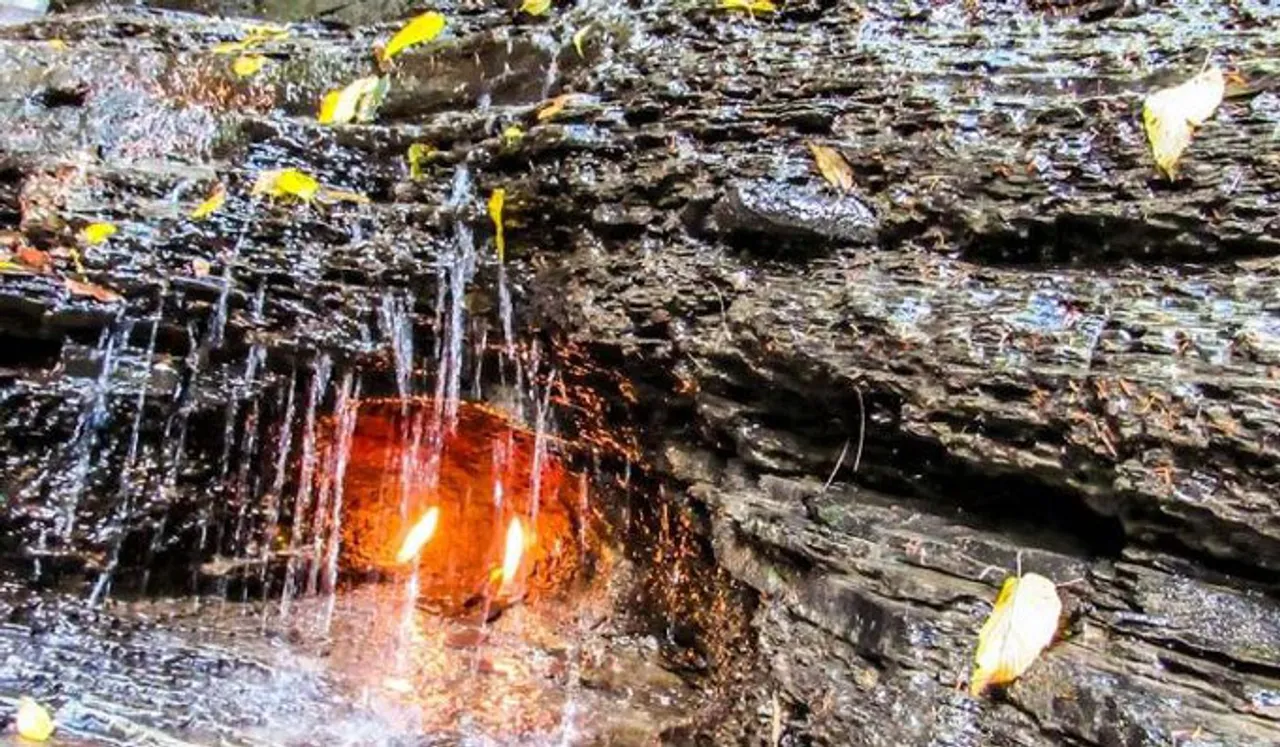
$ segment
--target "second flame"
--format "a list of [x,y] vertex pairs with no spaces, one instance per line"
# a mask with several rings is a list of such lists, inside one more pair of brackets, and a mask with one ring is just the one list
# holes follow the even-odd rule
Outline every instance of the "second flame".
[[433,505],[410,530],[396,556],[396,562],[402,564],[411,560],[417,556],[423,547],[432,537],[436,531],[439,519],[439,507]]

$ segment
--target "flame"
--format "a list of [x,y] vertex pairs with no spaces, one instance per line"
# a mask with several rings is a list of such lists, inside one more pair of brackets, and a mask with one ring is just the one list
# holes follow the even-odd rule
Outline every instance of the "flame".
[[396,557],[396,562],[402,564],[414,559],[419,553],[424,545],[431,539],[437,528],[439,517],[439,507],[433,506],[427,511],[409,531]]
[[507,585],[515,576],[519,568],[524,548],[524,533],[518,517],[513,517],[509,525],[506,536],[504,557],[502,567],[501,575],[503,586]]

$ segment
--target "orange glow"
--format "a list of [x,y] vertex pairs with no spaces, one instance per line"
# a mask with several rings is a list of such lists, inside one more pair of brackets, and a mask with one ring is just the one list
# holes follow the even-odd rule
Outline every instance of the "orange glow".
[[439,507],[433,505],[411,529],[405,539],[396,557],[396,562],[403,564],[417,557],[422,548],[433,536],[437,528],[439,517]]
[[503,563],[502,568],[502,582],[504,586],[510,583],[518,572],[524,549],[524,533],[520,522],[518,518],[513,517],[507,530]]

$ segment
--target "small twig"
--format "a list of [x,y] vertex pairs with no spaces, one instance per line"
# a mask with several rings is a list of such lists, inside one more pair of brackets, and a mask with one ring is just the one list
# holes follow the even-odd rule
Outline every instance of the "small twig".
[[822,489],[824,493],[833,482],[841,466],[846,455],[851,440],[846,439],[839,455],[836,463],[828,478],[824,484]]
[[857,472],[859,468],[863,450],[865,434],[866,418],[866,412],[862,393],[860,387],[854,387],[858,398],[860,410],[860,426],[858,448],[855,457],[853,468],[853,472]]

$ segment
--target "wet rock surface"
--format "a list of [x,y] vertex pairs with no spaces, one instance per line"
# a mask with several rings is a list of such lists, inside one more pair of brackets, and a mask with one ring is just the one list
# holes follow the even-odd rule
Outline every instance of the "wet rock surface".
[[[7,555],[25,558],[71,492],[115,496],[122,473],[159,497],[128,518],[141,537],[178,545],[229,471],[220,465],[224,420],[283,418],[295,388],[300,403],[319,354],[389,390],[394,353],[381,309],[405,302],[422,350],[444,333],[435,298],[456,225],[491,240],[482,198],[497,186],[508,190],[506,263],[521,329],[556,352],[570,401],[590,390],[618,450],[664,481],[664,506],[706,535],[713,560],[756,598],[746,665],[714,705],[656,729],[664,740],[792,744],[1267,744],[1280,742],[1280,498],[1280,204],[1278,13],[1264,2],[1228,3],[784,3],[777,15],[723,14],[710,3],[567,4],[536,20],[499,5],[456,3],[443,41],[404,54],[382,117],[370,126],[320,127],[312,117],[321,93],[373,70],[369,47],[390,32],[393,13],[300,24],[257,77],[239,81],[211,46],[244,35],[246,23],[142,10],[82,11],[0,31],[0,226],[54,257],[56,272],[0,276]],[[963,691],[975,638],[1000,582],[1019,565],[1059,582],[1068,612],[1063,638],[1006,692],[976,701]],[[1210,53],[1239,72],[1218,115],[1199,131],[1174,183],[1156,177],[1137,116],[1143,93],[1195,73]],[[248,198],[257,171],[287,165],[371,197],[368,205],[285,207]],[[42,562],[65,572],[100,568],[108,542],[87,530],[112,504],[86,499],[83,520]],[[107,303],[68,291],[74,232],[93,219],[116,222],[121,234],[82,253],[86,278],[121,294]],[[599,661],[581,680],[600,691],[626,687],[632,675],[660,695],[678,684],[643,662]],[[857,192],[841,196],[815,173],[806,142],[832,145],[853,167]],[[498,337],[495,261],[481,261],[467,308]],[[228,206],[205,224],[184,217],[218,179],[228,186]],[[104,372],[112,383],[102,432],[83,426]],[[434,146],[423,180],[411,180],[403,154],[416,141]],[[655,739],[652,720],[621,714],[618,741]],[[553,119],[538,119],[543,100],[568,91],[580,95]],[[462,164],[474,178],[472,200],[450,201]],[[129,470],[127,426],[142,423],[136,466]],[[706,667],[689,646],[682,677]],[[276,17],[309,19],[317,10],[285,8]],[[588,25],[580,57],[571,36]],[[263,364],[245,377],[254,348]]]

